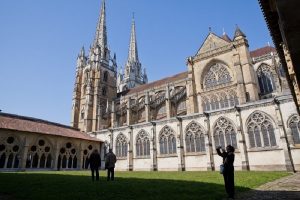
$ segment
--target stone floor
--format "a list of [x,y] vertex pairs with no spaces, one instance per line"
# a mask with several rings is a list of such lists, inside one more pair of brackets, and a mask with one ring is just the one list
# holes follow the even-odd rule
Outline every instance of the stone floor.
[[243,200],[300,200],[300,173],[295,173],[295,174],[276,180],[272,182],[267,183],[255,189],[245,193],[238,195],[236,199]]

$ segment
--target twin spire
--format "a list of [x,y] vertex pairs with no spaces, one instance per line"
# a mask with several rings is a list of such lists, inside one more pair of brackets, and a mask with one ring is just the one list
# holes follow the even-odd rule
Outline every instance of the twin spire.
[[100,14],[98,21],[94,43],[94,46],[98,45],[104,48],[108,47],[107,46],[107,38],[106,23],[106,19],[105,4],[105,0],[102,1],[102,2]]
[[139,62],[138,56],[137,43],[136,39],[135,22],[134,16],[133,14],[132,23],[131,29],[130,42],[129,51],[128,55],[128,59],[127,63]]

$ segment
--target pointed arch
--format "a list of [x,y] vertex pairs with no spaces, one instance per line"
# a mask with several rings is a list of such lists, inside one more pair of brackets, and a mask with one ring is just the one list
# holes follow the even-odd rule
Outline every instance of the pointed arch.
[[116,151],[116,156],[119,157],[127,157],[127,140],[126,136],[122,133],[119,133],[117,137],[116,138],[116,143],[115,141],[116,147],[115,145]]
[[255,111],[251,114],[250,114],[246,121],[248,135],[249,141],[249,148],[266,147],[270,147],[277,146],[276,142],[275,133],[275,124],[273,118],[267,114],[261,111]]
[[296,114],[294,114],[290,116],[287,122],[288,127],[291,129],[292,136],[293,138],[294,144],[300,144],[300,119],[298,115]]
[[150,156],[150,139],[149,134],[143,129],[139,131],[136,137],[136,155],[137,157]]
[[175,133],[173,129],[167,125],[161,129],[161,130],[159,134],[160,153],[161,154],[176,154],[176,137]]
[[276,85],[275,83],[276,73],[275,71],[270,65],[263,63],[260,65],[259,65],[256,71],[258,79],[261,95],[266,95],[271,93],[275,91],[276,89]]
[[220,62],[215,62],[208,65],[207,65],[208,67],[206,71],[204,72],[204,76],[202,80],[204,89],[211,89],[217,86],[230,83],[232,81],[233,77],[233,76],[228,66]]
[[213,135],[215,146],[216,147],[220,146],[224,148],[228,145],[232,145],[233,147],[237,148],[237,147],[236,129],[233,122],[229,119],[225,117],[219,117],[215,122],[213,128]]
[[203,127],[198,123],[194,121],[192,121],[186,126],[185,131],[185,138],[186,152],[205,152],[205,132]]

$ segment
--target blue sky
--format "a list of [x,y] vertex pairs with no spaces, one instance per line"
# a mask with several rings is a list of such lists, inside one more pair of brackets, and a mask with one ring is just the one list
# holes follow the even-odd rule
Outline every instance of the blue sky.
[[[82,45],[87,50],[93,40],[100,8],[101,0],[1,0],[0,5],[0,109],[5,112],[34,117],[69,125],[71,113],[72,92],[74,83],[76,58]],[[265,46],[268,42],[272,42],[257,1],[225,0],[150,0],[106,0],[108,42],[112,53],[116,51],[118,66],[124,66],[127,56],[132,14],[133,11],[135,15],[139,57],[142,65],[147,68],[149,82],[187,70],[185,63],[187,57],[195,54],[207,35],[210,26],[216,34],[221,35],[223,28],[230,37],[232,37],[236,23],[247,36],[251,50]]]

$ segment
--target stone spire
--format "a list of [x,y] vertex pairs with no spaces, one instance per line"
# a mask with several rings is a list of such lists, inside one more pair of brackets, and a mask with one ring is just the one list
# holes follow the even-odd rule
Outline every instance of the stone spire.
[[236,31],[235,29],[234,39],[236,39],[237,37],[241,37],[240,36],[245,38],[246,36],[240,29],[236,24]]
[[138,56],[137,43],[136,38],[135,23],[134,16],[133,14],[132,23],[131,31],[130,42],[129,51],[128,55],[128,59],[127,64],[137,62],[139,62]]
[[94,43],[94,46],[98,45],[104,48],[107,48],[107,39],[106,22],[105,4],[105,0],[102,0],[102,4],[97,26],[96,31]]

